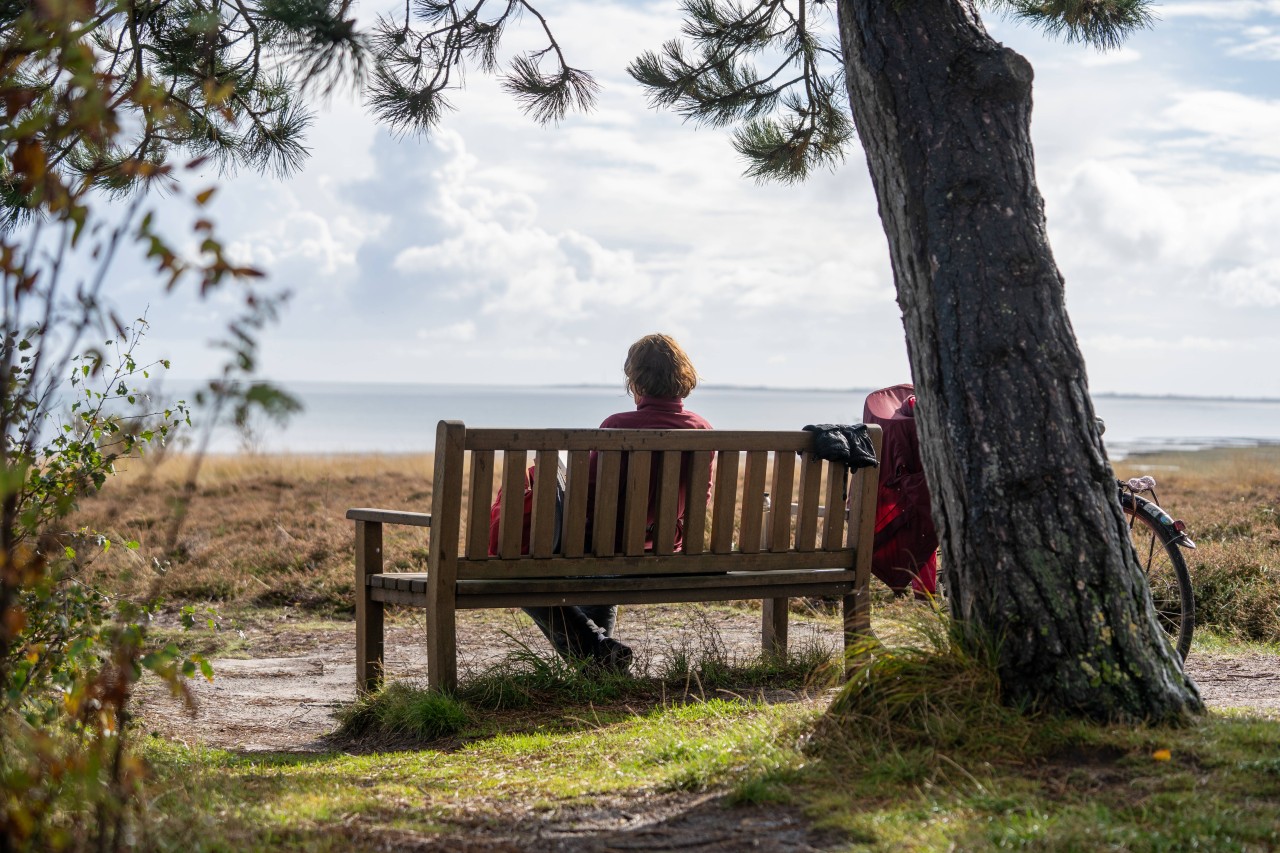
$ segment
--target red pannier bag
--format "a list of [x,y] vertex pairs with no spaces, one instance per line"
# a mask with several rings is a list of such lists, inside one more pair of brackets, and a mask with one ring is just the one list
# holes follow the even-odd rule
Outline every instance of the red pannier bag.
[[916,401],[913,384],[906,383],[874,391],[865,399],[863,422],[880,425],[883,431],[874,542],[871,572],[900,596],[911,589],[918,598],[936,594],[938,537],[931,516],[930,497],[921,462],[914,412]]

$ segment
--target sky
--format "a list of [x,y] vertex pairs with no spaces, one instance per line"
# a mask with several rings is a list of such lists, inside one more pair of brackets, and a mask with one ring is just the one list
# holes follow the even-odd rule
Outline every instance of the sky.
[[[726,131],[686,125],[677,115],[652,110],[624,68],[635,56],[679,34],[678,2],[545,2],[542,6],[571,64],[592,71],[603,87],[596,110],[544,128],[523,115],[493,81],[472,72],[440,129],[428,139],[396,136],[378,125],[351,93],[323,103],[308,139],[312,156],[293,177],[191,175],[188,189],[221,186],[209,210],[233,255],[268,272],[270,287],[292,293],[284,316],[262,337],[261,370],[275,380],[516,384],[618,384],[627,345],[650,331],[670,332],[687,348],[704,383],[791,388],[869,388],[910,380],[885,240],[861,149],[852,148],[845,163],[798,186],[759,185],[746,178]],[[986,15],[993,37],[1025,55],[1035,67],[1033,137],[1052,246],[1066,280],[1068,309],[1088,365],[1092,392],[1280,398],[1280,0],[1209,0],[1159,4],[1157,24],[1110,53],[1056,41],[1036,29]],[[200,301],[182,292],[168,297],[139,261],[126,257],[112,276],[112,295],[126,312],[149,312],[148,354],[171,358],[175,377],[198,378],[214,371],[221,355],[207,346],[231,294]],[[186,202],[173,198],[154,202],[173,222],[186,215]]]

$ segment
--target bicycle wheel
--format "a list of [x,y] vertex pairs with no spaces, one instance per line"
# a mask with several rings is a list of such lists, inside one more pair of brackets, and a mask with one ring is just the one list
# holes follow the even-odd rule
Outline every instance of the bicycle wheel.
[[1159,622],[1174,643],[1180,656],[1185,660],[1190,649],[1195,620],[1194,598],[1189,572],[1180,548],[1175,541],[1177,534],[1167,529],[1148,513],[1147,508],[1156,506],[1139,498],[1135,500],[1126,495],[1122,505],[1139,562],[1147,577]]

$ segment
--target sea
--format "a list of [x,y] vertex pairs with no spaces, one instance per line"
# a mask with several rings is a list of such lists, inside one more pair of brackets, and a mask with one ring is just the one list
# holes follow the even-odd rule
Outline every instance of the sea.
[[[296,382],[282,384],[304,407],[283,426],[258,417],[243,431],[224,426],[213,430],[209,451],[217,453],[247,452],[317,454],[367,453],[398,454],[429,452],[433,449],[437,422],[443,419],[459,420],[474,427],[535,427],[595,426],[612,413],[633,408],[631,400],[621,388],[598,386],[527,386]],[[1094,398],[1096,412],[1107,423],[1104,438],[1111,459],[1160,450],[1280,444],[1280,399],[1238,399],[1100,394]],[[686,404],[721,429],[799,429],[808,424],[858,422],[868,389],[812,390],[699,386]]]

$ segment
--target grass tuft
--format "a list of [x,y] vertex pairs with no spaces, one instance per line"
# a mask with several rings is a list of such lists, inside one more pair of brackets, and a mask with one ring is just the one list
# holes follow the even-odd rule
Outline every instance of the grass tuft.
[[[875,765],[874,772],[897,780],[927,775],[945,753],[950,760],[959,755],[983,756],[1022,751],[1031,735],[1031,719],[1023,710],[1005,705],[996,666],[996,654],[991,644],[961,642],[956,625],[936,609],[915,607],[900,615],[891,646],[874,639],[851,649],[851,675],[833,703],[826,724],[819,729],[819,740],[858,760]],[[988,648],[987,654],[974,655],[970,648]]]
[[685,692],[766,687],[795,688],[823,688],[835,683],[840,674],[836,647],[828,640],[815,636],[792,644],[785,658],[765,655],[740,658],[730,653],[717,626],[706,610],[692,611],[689,617],[695,624],[694,630],[685,632],[665,649],[656,677],[665,684],[682,688]]
[[544,705],[593,704],[618,700],[633,683],[632,676],[589,668],[586,664],[571,663],[556,656],[542,655],[520,640],[509,636],[518,647],[500,661],[463,683],[458,695],[474,706],[491,710],[512,710]]
[[392,682],[380,690],[364,696],[338,713],[340,728],[336,734],[340,738],[410,738],[421,741],[430,741],[459,734],[468,724],[471,718],[467,708],[455,698],[438,692],[421,690],[401,682]]

